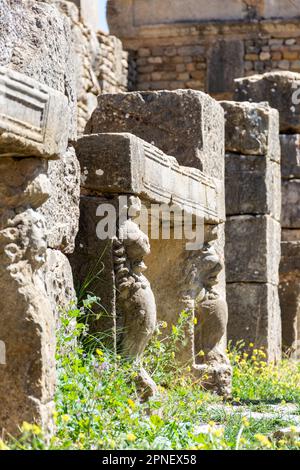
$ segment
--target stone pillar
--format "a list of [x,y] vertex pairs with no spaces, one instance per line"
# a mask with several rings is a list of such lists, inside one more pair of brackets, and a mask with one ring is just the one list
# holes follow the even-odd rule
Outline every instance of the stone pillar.
[[[194,217],[203,217],[205,228],[204,244],[190,251],[186,249],[187,240],[183,238],[157,239],[149,232],[151,254],[146,258],[147,273],[156,301],[158,319],[166,321],[170,327],[177,323],[180,312],[185,309],[191,312],[190,325],[185,346],[180,350],[181,361],[191,366],[192,373],[198,378],[208,375],[207,386],[223,394],[228,394],[230,390],[231,369],[224,352],[224,338],[226,334],[227,310],[224,282],[224,250],[222,234],[224,225],[224,130],[223,111],[215,101],[203,93],[188,91],[173,92],[106,94],[98,97],[98,105],[87,127],[87,132],[91,134],[80,140],[78,154],[83,174],[84,193],[90,198],[84,204],[89,204],[93,194],[103,195],[107,193],[132,194],[138,195],[147,208],[152,203],[176,206],[181,212],[186,211]],[[84,251],[89,243],[86,231],[80,242]],[[195,327],[193,320],[196,315],[200,320]],[[205,354],[201,360],[198,354],[202,348]],[[128,131],[136,136],[126,137]],[[157,219],[162,224],[161,213]],[[108,131],[113,134],[97,134]],[[203,319],[207,320],[204,326]]]
[[66,153],[70,118],[70,111],[67,98],[62,94],[33,79],[7,68],[0,67],[1,90],[0,95],[1,114],[0,121],[0,155],[1,179],[0,276],[2,289],[5,293],[0,302],[0,339],[5,346],[6,354],[5,360],[0,369],[0,429],[15,434],[24,421],[39,423],[47,434],[51,432],[54,407],[55,375],[55,319],[60,307],[66,307],[67,297],[74,299],[73,281],[68,261],[60,251],[71,251],[77,230],[79,190],[79,177],[73,178],[76,159],[73,150]]
[[265,104],[242,103],[225,101],[221,103],[225,111],[226,124],[225,128],[226,168],[225,186],[226,190],[226,251],[227,298],[229,311],[228,337],[234,344],[243,340],[247,349],[251,342],[258,348],[264,349],[270,362],[281,358],[281,327],[278,288],[279,278],[280,246],[281,182],[280,165],[279,122],[278,112]]
[[292,356],[299,353],[300,295],[299,297],[300,275],[300,213],[299,209],[300,193],[300,166],[299,155],[300,121],[299,93],[300,87],[300,74],[288,72],[276,72],[236,80],[236,98],[242,101],[246,100],[257,101],[268,101],[272,107],[279,111],[280,121],[281,162],[282,184],[282,215],[281,219],[282,233],[282,255],[280,269],[280,299],[282,315],[283,343],[284,352]]
[[1,432],[17,433],[23,421],[40,424],[46,434],[51,433],[53,426],[54,393],[55,389],[55,328],[61,308],[69,308],[69,304],[75,297],[70,266],[64,254],[72,251],[78,223],[79,183],[79,168],[74,152],[67,142],[76,138],[76,94],[71,33],[68,19],[58,11],[55,6],[29,0],[25,2],[10,2],[3,0],[0,6],[1,25],[0,48],[2,52],[0,60],[0,108],[1,223],[0,276],[5,297],[0,301],[0,341],[5,347],[5,358],[1,357],[0,376],[0,424]]

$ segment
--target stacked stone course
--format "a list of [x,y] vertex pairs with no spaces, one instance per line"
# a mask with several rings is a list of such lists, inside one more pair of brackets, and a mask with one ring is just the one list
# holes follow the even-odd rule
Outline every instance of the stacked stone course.
[[281,359],[281,318],[278,293],[281,231],[280,223],[281,209],[281,181],[280,162],[279,117],[278,111],[269,107],[265,102],[260,104],[245,102],[241,103],[225,101],[221,103],[224,109],[226,122],[225,141],[226,156],[225,160],[226,216],[226,265],[227,299],[229,311],[228,337],[234,344],[244,342],[246,350],[251,342],[258,348],[263,349],[271,362]]
[[280,269],[280,297],[282,316],[283,344],[284,352],[292,356],[299,355],[300,305],[300,240],[299,236],[300,220],[299,204],[300,198],[299,143],[300,121],[299,95],[300,85],[300,74],[289,72],[277,73],[275,72],[236,80],[236,99],[243,100],[259,101],[263,98],[279,111],[280,121],[281,165],[282,179],[282,215],[281,219],[282,235],[282,253]]

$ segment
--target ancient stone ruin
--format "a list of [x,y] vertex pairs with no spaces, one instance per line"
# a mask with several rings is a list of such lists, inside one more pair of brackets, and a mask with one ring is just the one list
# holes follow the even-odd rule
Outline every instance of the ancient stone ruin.
[[[248,101],[253,104],[245,107],[233,103],[224,105],[228,115],[226,119],[226,206],[227,222],[226,247],[227,295],[229,306],[229,338],[235,342],[241,340],[265,346],[271,358],[279,358],[282,341],[284,354],[296,355],[299,330],[296,320],[299,314],[299,274],[297,223],[298,200],[297,182],[299,165],[297,140],[299,105],[299,90],[298,75],[300,64],[299,9],[292,1],[218,1],[206,2],[190,0],[186,2],[121,0],[109,0],[107,13],[111,31],[120,38],[130,58],[131,75],[135,77],[134,88],[144,90],[190,88],[205,91],[217,99]],[[273,111],[263,112],[260,102],[266,102],[280,113],[280,126],[282,195],[278,184],[280,159],[276,126]],[[249,232],[250,226],[258,244],[256,253],[251,248],[251,239],[242,241]],[[279,301],[284,312],[281,317],[278,302],[278,263],[281,250]],[[281,217],[282,241],[279,248],[279,217]],[[266,142],[263,149],[259,142]],[[279,206],[282,197],[281,216]]]
[[[146,303],[141,294],[152,297],[150,285],[156,301],[158,319],[168,322],[169,327],[177,323],[180,312],[185,309],[191,312],[189,338],[180,355],[180,362],[192,365],[192,374],[200,378],[208,371],[207,386],[225,394],[229,394],[231,369],[225,355],[222,340],[226,332],[227,310],[223,280],[218,274],[224,270],[224,184],[224,123],[223,110],[217,102],[200,92],[180,91],[174,92],[111,94],[99,95],[98,104],[86,129],[87,134],[77,142],[77,154],[81,165],[84,194],[81,199],[82,221],[73,263],[82,281],[103,250],[110,260],[103,262],[110,271],[102,277],[111,281],[104,292],[117,292],[112,303],[111,293],[104,309],[110,312],[115,305],[116,324],[119,316],[125,317],[125,330],[122,342],[132,344],[131,348],[137,356],[151,336],[155,311],[150,300],[149,323],[147,327],[147,315],[143,314],[139,323],[146,322],[139,335],[133,319],[139,316],[137,312]],[[124,241],[122,235],[127,223],[134,224],[134,219],[119,225],[116,244],[111,241],[109,249],[105,251],[106,240],[100,245],[95,229],[99,221],[94,217],[97,207],[106,202],[118,207],[120,195],[130,196],[129,205],[139,205],[139,199],[147,207],[152,207],[151,218],[157,217],[157,225],[165,223],[165,211],[170,210],[176,219],[183,211],[201,220],[204,240],[200,239],[199,247],[187,251],[186,245],[190,240],[174,236],[175,228],[170,229],[170,237],[163,239],[155,236],[152,223],[148,235],[151,243],[141,234],[140,246],[134,247],[134,240]],[[139,294],[132,295],[143,280],[139,278],[141,267],[133,268],[140,257],[141,266],[146,253],[147,270],[145,274],[150,284]],[[99,295],[104,288],[101,280],[96,288]],[[117,218],[124,209],[122,202],[117,211]],[[186,228],[182,217],[180,229]],[[154,213],[153,204],[157,204],[158,212]],[[199,358],[198,351],[202,351],[206,354]],[[195,316],[198,320],[197,325],[193,327]],[[215,119],[214,126],[209,125]],[[130,291],[130,281],[133,285]]]
[[225,185],[226,189],[226,266],[227,298],[229,310],[228,339],[236,343],[242,339],[248,345],[252,343],[265,350],[270,360],[277,360],[281,358],[281,319],[278,293],[281,234],[280,218],[281,214],[281,181],[280,158],[279,123],[278,112],[265,103],[236,102],[222,101],[222,105],[225,111],[226,123],[225,129],[226,165]]
[[2,0],[0,4],[0,144],[1,238],[0,263],[2,295],[0,305],[0,430],[17,435],[23,421],[39,423],[48,435],[52,433],[56,374],[56,335],[62,312],[77,306],[76,288],[91,276],[90,291],[102,301],[89,320],[91,332],[102,336],[106,345],[138,368],[137,383],[141,401],[160,392],[143,363],[143,355],[159,322],[164,322],[166,336],[184,313],[187,318],[185,335],[173,360],[198,384],[225,397],[230,396],[232,371],[226,352],[227,339],[265,349],[267,361],[279,361],[283,352],[295,357],[300,354],[300,231],[299,208],[300,74],[282,70],[300,71],[300,51],[299,14],[290,2],[214,1],[174,0],[108,0],[108,19],[113,36],[97,30],[97,1],[29,0]]
[[300,120],[298,94],[300,83],[300,74],[288,72],[275,72],[262,75],[255,75],[248,79],[240,79],[236,81],[236,98],[243,101],[248,100],[259,102],[263,100],[269,102],[271,106],[279,111],[280,142],[281,146],[281,170],[282,204],[281,224],[282,230],[280,274],[280,298],[282,322],[282,337],[284,351],[291,355],[299,355],[300,323],[299,311],[300,305],[299,281],[300,265],[299,255],[300,243],[299,231],[300,225],[299,202],[300,193],[299,180],[299,162],[298,155],[299,149],[298,140],[300,128]]

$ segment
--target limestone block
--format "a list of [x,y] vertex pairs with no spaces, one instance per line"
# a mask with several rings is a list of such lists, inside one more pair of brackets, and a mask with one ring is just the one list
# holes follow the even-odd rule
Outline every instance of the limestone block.
[[218,223],[225,219],[223,182],[214,178],[210,178],[198,170],[180,166],[174,157],[169,157],[152,145],[130,134],[96,134],[84,136],[77,142],[77,155],[80,162],[82,175],[82,186],[87,189],[104,193],[128,193],[137,194],[142,198],[158,203],[175,205],[184,210],[203,218],[208,222]]
[[261,155],[257,156],[228,153],[225,158],[226,177],[225,181],[226,203],[226,208],[227,216],[231,215],[246,214],[261,215],[266,214],[270,215],[280,222],[281,214],[281,173],[280,164],[270,160],[266,155]]
[[225,112],[225,151],[230,152],[247,155],[266,155],[270,159],[280,163],[279,121],[279,116],[278,111],[269,107],[267,103],[255,103],[243,102],[223,101],[221,104]]
[[280,132],[285,134],[300,133],[300,113],[299,100],[300,78],[300,74],[291,72],[272,72],[262,75],[255,75],[245,78],[236,79],[235,99],[238,101],[248,101],[257,102],[267,101],[271,107],[279,110],[280,120]]
[[0,67],[0,105],[1,109],[0,120],[0,156],[41,156],[45,158],[54,158],[63,153],[67,148],[70,120],[70,116],[67,97],[63,94],[42,84],[37,81],[6,67]]
[[222,179],[224,175],[224,124],[223,109],[215,100],[202,92],[190,90],[179,90],[175,91],[139,92],[113,94],[103,94],[98,97],[98,106],[91,118],[86,130],[86,134],[92,134],[110,132],[129,132],[154,145],[168,155],[175,157],[180,165],[197,168],[203,171],[205,175]]
[[226,271],[227,283],[248,282],[266,282],[277,285],[279,280],[278,276],[280,257],[281,228],[279,223],[269,216],[246,216],[233,216],[228,218],[226,224],[226,245],[225,249],[226,263]]
[[74,148],[70,147],[59,160],[49,161],[47,175],[52,187],[50,197],[40,208],[39,210],[45,217],[47,228],[47,241],[50,248],[60,250],[65,253],[69,253],[73,252],[75,244],[75,239],[78,230],[79,212],[80,184],[80,166],[75,154]]
[[23,421],[34,422],[45,425],[44,420],[44,415],[49,407],[53,409],[53,403],[55,379],[55,328],[53,312],[45,289],[41,270],[44,260],[46,246],[43,234],[43,218],[30,209],[9,220],[8,224],[1,231],[1,285],[6,294],[0,299],[1,322],[1,339],[6,345],[6,365],[0,366],[0,394],[2,406],[0,412],[0,428],[16,434],[17,427],[22,425]]
[[300,329],[299,325],[300,319],[300,275],[294,277],[290,276],[286,277],[282,277],[279,287],[279,291],[282,322],[282,341],[283,351],[290,357],[297,357],[300,351],[299,349]]
[[50,194],[51,188],[47,175],[47,161],[35,158],[16,159],[10,158],[0,159],[0,189],[1,193],[0,204],[0,209],[8,219],[11,215],[10,211],[20,206],[25,199],[27,204],[36,209],[48,200]]
[[297,178],[300,179],[300,134],[282,134],[280,135],[281,151],[281,161],[282,177],[285,179],[293,179]]
[[300,354],[299,344],[300,336],[300,240],[296,241],[284,241],[281,245],[282,253],[280,267],[280,281],[279,290],[282,318],[282,334],[284,351],[289,355],[294,357]]
[[296,2],[292,2],[289,0],[280,0],[279,2],[272,0],[264,0],[263,13],[264,18],[295,18],[299,17],[299,7]]
[[0,298],[0,339],[6,346],[6,364],[0,365],[0,428],[14,434],[19,432],[18,428],[24,421],[35,422],[43,426],[45,432],[51,431],[55,380],[55,323],[52,308],[46,292],[44,271],[47,245],[45,221],[42,215],[37,213],[36,208],[46,200],[49,195],[49,187],[47,183],[45,161],[27,158],[18,160],[8,158],[0,160],[0,221],[0,274],[2,291],[6,294]]
[[[76,91],[73,49],[69,19],[64,15],[53,5],[31,0],[17,1],[2,0],[0,4],[0,65],[10,68],[36,80],[66,95],[70,108],[71,124],[69,128],[69,139],[76,139]],[[65,125],[64,120],[68,116],[62,112],[61,126]]]
[[284,229],[283,227],[282,232],[282,241],[300,241],[300,229]]
[[227,299],[229,312],[228,333],[228,339],[235,343],[241,340],[245,342],[246,349],[251,342],[258,348],[264,348],[270,361],[280,360],[281,356],[281,321],[278,291],[278,287],[267,283],[256,284],[258,283],[233,283],[227,285]]
[[283,228],[288,228],[299,229],[300,227],[300,179],[298,180],[283,180],[282,185],[282,216],[281,223]]
[[57,327],[60,323],[59,320],[62,312],[66,312],[74,307],[76,300],[76,295],[74,286],[72,270],[68,259],[64,254],[57,250],[47,249],[46,253],[45,272],[45,281],[46,291],[52,307],[55,316]]
[[234,91],[234,79],[237,77],[243,76],[244,72],[244,57],[245,53],[244,48],[244,42],[238,39],[230,40],[225,40],[215,41],[212,46],[208,58],[208,77],[207,90],[209,94],[217,95]]
[[294,241],[283,241],[281,244],[281,252],[280,273],[281,277],[290,275],[294,277],[300,276],[300,240]]

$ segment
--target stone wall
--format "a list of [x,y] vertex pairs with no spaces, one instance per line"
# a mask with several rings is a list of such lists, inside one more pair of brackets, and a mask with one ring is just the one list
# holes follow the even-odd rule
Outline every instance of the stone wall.
[[[300,15],[291,2],[286,1],[286,8],[276,9],[275,1],[268,6],[261,6],[256,10],[258,4],[251,2],[233,2],[215,1],[209,9],[206,1],[205,8],[201,8],[199,2],[192,1],[192,10],[185,4],[184,10],[178,4],[167,9],[166,0],[160,2],[160,6],[153,19],[149,12],[154,1],[147,2],[148,7],[126,0],[109,0],[108,5],[108,19],[112,33],[121,39],[125,49],[135,57],[136,67],[136,81],[133,89],[145,90],[191,88],[208,92],[218,98],[231,99],[234,88],[233,78],[276,70],[285,70],[300,71],[300,34],[296,18]],[[191,18],[185,18],[189,11],[193,11]],[[163,15],[167,10],[169,16],[168,21]],[[209,16],[202,16],[206,11],[210,11]],[[140,21],[136,20],[138,10]],[[237,15],[232,14],[237,8]],[[228,8],[229,3],[234,3]]]

